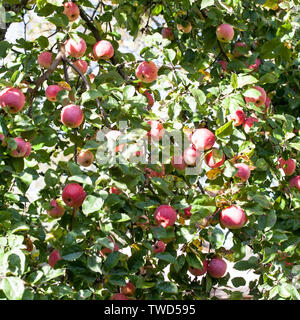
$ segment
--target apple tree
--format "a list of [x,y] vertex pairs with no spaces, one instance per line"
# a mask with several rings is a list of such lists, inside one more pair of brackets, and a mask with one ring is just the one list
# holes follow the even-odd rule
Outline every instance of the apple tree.
[[[299,0],[181,0],[117,0],[105,1],[81,0],[70,2],[62,0],[2,0],[3,26],[0,33],[0,111],[0,299],[22,299],[88,299],[104,300],[147,299],[195,300],[216,299],[215,290],[222,290],[228,299],[243,299],[242,289],[249,271],[258,276],[247,284],[250,298],[299,300],[300,212],[300,142],[299,7]],[[13,41],[9,36],[11,30],[22,30],[23,36]],[[236,276],[235,271],[243,272],[244,276]]]

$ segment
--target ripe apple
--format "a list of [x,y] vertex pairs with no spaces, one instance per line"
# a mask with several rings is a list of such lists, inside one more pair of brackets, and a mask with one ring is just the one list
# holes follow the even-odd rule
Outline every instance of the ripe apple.
[[121,287],[121,292],[126,296],[133,296],[135,292],[135,287],[133,283],[129,281],[125,286]]
[[284,160],[281,156],[278,161],[279,162],[279,166],[278,164],[277,168],[282,168],[286,176],[290,176],[295,172],[296,168],[296,161],[294,159],[290,158],[286,160]]
[[243,163],[238,163],[233,166],[238,169],[238,171],[235,176],[239,177],[242,181],[245,181],[249,179],[251,172],[249,166]]
[[164,252],[166,248],[166,244],[162,241],[158,241],[153,245],[153,249],[155,254],[157,253]]
[[292,178],[289,182],[290,187],[293,188],[297,188],[299,192],[300,190],[300,176],[296,176]]
[[177,213],[171,206],[167,205],[161,205],[155,210],[154,217],[155,219],[157,224],[165,228],[166,228],[175,224],[177,216]]
[[110,296],[110,300],[130,300],[122,293],[115,293],[111,298]]
[[242,52],[241,54],[237,48],[240,47],[245,47],[246,49],[247,45],[243,42],[236,42],[235,45],[235,50],[234,48],[233,53],[234,57],[239,57],[243,55]]
[[72,104],[64,107],[61,112],[61,122],[66,126],[71,128],[75,128],[79,127],[82,123],[84,119],[84,115],[80,107],[76,105],[72,105]]
[[121,194],[121,190],[116,187],[110,187],[109,192],[111,194],[115,194],[120,195]]
[[50,201],[50,206],[51,204],[52,208],[53,209],[47,210],[48,215],[54,218],[58,218],[63,216],[65,212],[65,208],[62,206],[60,206],[59,202],[55,199],[54,199]]
[[174,41],[174,35],[172,29],[173,28],[168,28],[164,27],[162,30],[162,37],[172,41],[173,39]]
[[217,27],[216,32],[217,39],[221,42],[229,42],[233,39],[234,35],[234,30],[232,26],[228,24],[222,24]]
[[58,261],[62,259],[60,255],[58,250],[54,249],[50,254],[49,257],[48,262],[51,267],[54,268],[54,267],[57,262]]
[[245,96],[245,99],[246,103],[253,103],[258,107],[259,107],[265,104],[266,98],[266,94],[265,90],[261,87],[260,86],[256,86],[252,89],[255,89],[260,92],[260,95],[257,97],[249,97]]
[[229,115],[229,119],[233,121],[234,126],[238,126],[242,125],[245,121],[245,114],[243,110],[239,109],[237,110],[233,113]]
[[65,202],[67,206],[77,208],[81,206],[86,197],[86,194],[82,187],[79,184],[75,183],[70,183],[63,189],[62,196],[63,201]]
[[109,41],[105,40],[101,40],[95,44],[93,48],[93,54],[96,60],[103,59],[107,60],[112,58],[114,54],[114,49],[112,45]]
[[165,167],[162,163],[161,168],[161,170],[160,171],[156,171],[151,169],[147,167],[146,166],[145,171],[150,178],[153,177],[163,177],[165,174]]
[[25,158],[29,157],[29,156],[31,153],[31,143],[30,142],[26,142],[26,151],[24,155]]
[[189,165],[190,166],[195,166],[197,162],[197,158],[198,160],[200,156],[199,150],[198,152],[194,147],[189,147],[185,149],[184,152],[183,156],[185,164]]
[[82,166],[87,167],[89,166],[93,163],[94,159],[94,153],[89,150],[81,150],[77,157],[77,162]]
[[212,149],[205,157],[205,161],[207,165],[211,168],[217,168],[221,166],[225,161],[226,158],[224,152],[216,148],[212,148]]
[[189,272],[195,276],[201,276],[205,274],[207,272],[208,268],[208,262],[209,261],[205,260],[203,262],[203,269],[197,268],[195,268],[191,266],[190,265],[188,269],[189,271]]
[[214,278],[221,278],[225,275],[227,268],[227,263],[221,258],[214,258],[209,262],[208,267],[208,269],[207,270],[210,276]]
[[92,73],[88,75],[91,82],[92,83],[93,83],[95,78],[96,78],[96,75]]
[[11,87],[7,87],[1,91],[0,94],[0,106],[3,108],[8,108],[8,112],[12,114],[14,114],[22,110],[24,106],[25,102],[25,97],[21,90],[17,88]]
[[228,70],[226,69],[227,67],[228,62],[223,60],[219,60],[218,62],[221,66],[223,71],[225,72]]
[[62,5],[64,5],[64,9],[63,13],[67,16],[69,21],[72,22],[76,20],[79,16],[80,15],[80,11],[78,7],[75,3],[71,2],[67,2]]
[[192,26],[190,22],[189,23],[188,21],[186,26],[180,25],[182,24],[177,24],[177,28],[179,32],[180,31],[184,33],[188,33],[191,32],[192,28]]
[[192,206],[190,206],[184,209],[184,213],[187,218],[190,218],[192,214],[191,213]]
[[154,104],[154,99],[153,97],[147,89],[145,92],[144,90],[144,94],[147,98],[148,102],[148,106],[151,108]]
[[248,134],[250,131],[251,127],[252,127],[254,122],[258,122],[258,119],[254,117],[249,117],[247,118],[246,118],[244,123],[243,125],[244,131]]
[[84,60],[76,60],[74,63],[75,66],[80,70],[82,74],[85,74],[87,72],[88,68],[88,63]]
[[57,100],[57,95],[59,91],[63,90],[63,88],[61,86],[57,85],[49,85],[46,90],[45,92],[46,96],[49,101],[56,102]]
[[258,70],[260,65],[261,65],[261,60],[257,58],[258,59],[256,59],[254,64],[248,65],[246,62],[246,66],[248,69],[257,70]]
[[39,54],[38,59],[38,63],[41,67],[45,68],[49,68],[51,66],[52,62],[52,53],[47,51],[45,52],[41,52],[43,53]]
[[193,134],[192,137],[192,142],[196,149],[201,151],[210,149],[211,148],[212,148],[215,142],[215,135],[209,130],[205,128],[200,128],[202,129],[196,129]]
[[12,157],[16,158],[20,158],[25,156],[28,147],[27,142],[25,142],[22,138],[18,137],[16,138],[14,138],[14,139],[17,144],[17,148],[11,151],[10,154]]
[[247,220],[246,215],[243,209],[238,206],[231,206],[222,210],[220,216],[220,221],[223,226],[228,228],[231,229],[238,229],[243,227]]
[[154,120],[147,121],[150,126],[150,131],[146,134],[154,140],[157,141],[161,140],[165,132],[165,130],[162,123],[158,121]]
[[86,43],[82,38],[79,38],[77,42],[76,40],[69,38],[65,44],[65,49],[67,54],[71,56],[71,57],[78,58],[82,57],[85,53],[87,48]]
[[143,61],[138,67],[136,71],[136,77],[143,82],[147,83],[151,83],[157,79],[158,75],[158,69],[155,63],[152,61],[146,62],[148,61]]
[[175,169],[180,170],[184,170],[186,168],[186,164],[184,160],[184,156],[182,155],[178,155],[180,156],[172,156],[171,160],[171,164]]

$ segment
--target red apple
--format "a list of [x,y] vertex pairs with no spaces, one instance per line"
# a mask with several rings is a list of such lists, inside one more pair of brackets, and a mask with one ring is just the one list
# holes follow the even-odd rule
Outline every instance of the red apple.
[[243,227],[247,220],[246,215],[243,209],[237,206],[231,206],[226,208],[221,211],[220,220],[221,224],[225,227],[229,228],[230,229],[238,229]]
[[148,61],[143,61],[138,67],[136,71],[136,77],[143,82],[147,83],[151,83],[157,79],[158,75],[158,69],[155,63],[152,61],[146,62]]
[[74,65],[80,70],[82,74],[85,74],[87,72],[88,68],[88,63],[84,60],[78,60],[74,62]]
[[179,32],[180,31],[184,33],[188,33],[191,32],[192,28],[192,26],[190,22],[189,23],[188,21],[186,26],[180,25],[182,24],[177,24],[177,28]]
[[86,194],[82,187],[79,184],[75,183],[70,183],[63,189],[62,196],[63,201],[65,202],[67,206],[77,208],[81,206],[84,201],[86,197]]
[[258,59],[256,59],[254,64],[248,65],[246,62],[246,67],[249,69],[255,70],[259,70],[258,69],[261,64],[261,60],[257,58]]
[[184,150],[184,154],[183,155],[185,164],[191,166],[195,166],[197,162],[197,159],[199,159],[200,155],[199,151],[192,147],[189,147]]
[[252,89],[256,89],[261,94],[257,97],[249,97],[245,96],[245,99],[246,103],[253,103],[258,107],[259,107],[265,104],[266,98],[266,94],[265,90],[261,87],[260,86],[256,86]]
[[147,167],[146,169],[145,167],[145,171],[150,178],[153,177],[163,177],[165,174],[165,168],[163,164],[161,165],[161,169],[160,171],[156,171],[151,169]]
[[62,259],[60,255],[58,250],[54,249],[50,254],[49,257],[48,262],[51,267],[54,268],[54,267],[57,262],[58,261]]
[[184,213],[187,218],[190,218],[192,214],[191,213],[192,206],[190,206],[184,209]]
[[221,66],[223,71],[225,72],[228,70],[226,69],[227,67],[228,62],[223,60],[219,60],[218,62]]
[[224,152],[218,149],[214,148],[205,156],[205,161],[207,165],[211,168],[217,168],[221,166],[225,161],[225,157],[226,159]]
[[26,142],[26,151],[24,155],[25,158],[29,157],[29,156],[31,153],[31,143],[30,142]]
[[63,90],[63,88],[58,85],[49,85],[46,90],[45,92],[46,96],[49,101],[56,102],[57,100],[57,95],[59,91]]
[[225,275],[227,268],[227,263],[221,258],[213,258],[208,265],[208,269],[207,270],[210,276],[214,278],[221,278]]
[[63,216],[65,212],[65,211],[64,207],[60,206],[59,202],[55,199],[54,199],[50,201],[50,206],[51,204],[52,208],[53,209],[47,210],[48,215],[54,218],[58,218]]
[[235,176],[239,177],[242,181],[245,181],[249,179],[251,172],[249,166],[243,163],[238,163],[233,166],[237,169],[238,169],[238,171]]
[[82,38],[78,38],[80,39],[77,41],[73,39],[69,38],[71,39],[68,39],[65,45],[65,49],[67,54],[71,56],[71,57],[78,58],[82,57],[85,53],[87,48],[86,43]]
[[94,159],[94,153],[89,150],[81,150],[77,157],[77,162],[82,166],[87,167],[89,166],[93,163]]
[[239,109],[237,110],[233,113],[229,115],[229,119],[233,121],[234,126],[238,126],[242,125],[245,121],[245,114],[243,110]]
[[245,121],[243,125],[244,131],[248,134],[250,131],[251,127],[252,127],[254,122],[258,122],[258,119],[254,117],[247,117],[249,118],[245,119]]
[[64,107],[61,112],[61,122],[66,126],[71,128],[75,128],[79,127],[82,123],[84,119],[84,115],[80,107],[76,105],[68,105]]
[[171,164],[175,169],[180,170],[184,170],[186,168],[186,164],[184,160],[184,156],[182,155],[178,155],[180,156],[172,156],[171,160]]
[[16,138],[14,138],[14,139],[17,144],[17,148],[11,151],[10,154],[12,157],[16,158],[20,158],[25,156],[28,147],[27,142],[25,142],[22,138],[18,137]]
[[147,98],[148,102],[148,106],[151,108],[154,104],[154,99],[153,97],[150,93],[150,92],[146,90],[144,93],[144,94]]
[[295,172],[296,168],[296,161],[294,159],[290,158],[286,160],[284,160],[281,156],[278,161],[279,162],[279,166],[276,167],[278,168],[282,168],[286,176],[290,176]]
[[110,187],[109,192],[111,194],[115,194],[120,195],[121,194],[121,190],[116,187]]
[[234,35],[234,30],[232,26],[228,24],[221,24],[221,25],[217,27],[216,32],[217,39],[221,42],[229,42],[233,39]]
[[210,149],[211,148],[212,148],[215,142],[215,135],[209,130],[205,128],[200,128],[202,129],[196,129],[193,134],[192,137],[192,142],[196,149],[201,151]]
[[11,87],[7,87],[0,92],[0,106],[3,108],[8,108],[8,112],[12,114],[14,114],[22,110],[24,106],[25,102],[25,97],[21,90],[17,88]]
[[174,41],[174,36],[173,32],[171,28],[163,28],[162,31],[162,37],[168,39],[172,41],[173,39]]
[[297,188],[299,192],[300,190],[300,176],[296,176],[292,178],[289,182],[290,187],[293,188]]
[[161,140],[165,132],[165,130],[162,123],[158,121],[154,120],[147,121],[150,126],[151,127],[149,132],[146,134],[154,140],[157,141]]
[[166,228],[175,224],[177,216],[177,213],[171,206],[167,205],[160,205],[156,210],[154,214],[154,218],[155,218],[157,224],[165,228]]
[[38,63],[41,67],[45,68],[49,68],[51,66],[52,62],[52,53],[50,52],[41,52],[43,53],[39,54],[38,59]]
[[130,300],[122,293],[116,293],[109,299],[112,300]]
[[164,252],[166,248],[166,244],[162,241],[157,241],[153,246],[153,250],[155,254],[158,253]]
[[105,40],[101,40],[94,45],[93,50],[93,54],[96,60],[103,59],[107,60],[112,58],[114,54],[114,49],[112,45],[109,41]]
[[91,73],[91,74],[88,75],[91,82],[92,83],[93,83],[95,78],[96,78],[96,75]]
[[205,274],[207,272],[208,268],[208,264],[207,260],[204,260],[203,263],[203,267],[202,269],[198,268],[195,268],[191,266],[190,265],[188,269],[189,271],[189,272],[195,276],[201,276]]
[[80,15],[80,11],[78,7],[75,3],[71,2],[67,2],[62,5],[64,5],[64,9],[63,13],[67,16],[69,21],[72,22],[76,20],[79,16]]
[[239,57],[243,55],[242,52],[241,54],[237,48],[240,47],[245,47],[246,49],[247,45],[243,42],[236,42],[235,45],[235,50],[234,48],[233,53],[234,57]]
[[126,296],[133,296],[135,292],[135,287],[133,283],[129,281],[125,286],[121,287],[121,292]]

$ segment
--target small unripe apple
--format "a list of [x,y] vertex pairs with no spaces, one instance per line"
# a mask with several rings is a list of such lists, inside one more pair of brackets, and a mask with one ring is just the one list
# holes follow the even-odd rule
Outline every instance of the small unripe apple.
[[163,177],[165,174],[165,168],[163,164],[161,165],[161,169],[160,171],[156,171],[151,169],[147,167],[146,169],[145,167],[145,171],[150,178],[155,177]]
[[75,3],[71,2],[67,2],[62,5],[64,5],[64,9],[63,13],[67,16],[69,21],[72,22],[76,20],[79,16],[80,15],[80,11],[78,7]]
[[196,129],[193,134],[192,137],[192,142],[196,149],[201,151],[210,149],[211,148],[212,148],[215,142],[215,135],[209,130],[205,128],[200,128],[202,129]]
[[49,85],[46,89],[45,93],[48,100],[54,102],[58,101],[57,100],[57,96],[58,92],[59,92],[64,89],[61,86],[57,85]]
[[121,292],[126,296],[133,296],[135,292],[135,287],[133,283],[132,282],[128,282],[125,286],[121,287]]
[[243,227],[247,220],[246,215],[243,209],[238,206],[231,206],[222,210],[220,216],[220,221],[223,226],[228,228],[231,229],[238,229]]
[[186,164],[184,160],[184,156],[182,155],[178,155],[180,156],[172,156],[171,160],[171,164],[175,169],[180,170],[184,170],[186,168]]
[[48,262],[51,267],[54,268],[54,267],[57,262],[58,261],[62,259],[60,255],[58,250],[54,249],[50,254],[49,257]]
[[86,197],[86,194],[82,187],[79,184],[75,183],[70,183],[63,189],[62,196],[63,201],[65,202],[67,206],[71,207],[76,208],[80,207],[84,201]]
[[190,33],[192,29],[192,26],[190,22],[189,23],[188,21],[186,26],[180,25],[182,24],[177,24],[177,28],[179,32],[180,31],[184,33]]
[[49,68],[51,65],[53,60],[52,57],[52,53],[47,51],[45,52],[41,52],[43,53],[39,54],[38,59],[38,63],[41,67],[45,68]]
[[87,167],[89,166],[93,163],[94,159],[94,153],[89,150],[81,150],[77,157],[77,162],[82,166]]
[[84,60],[76,60],[74,63],[74,64],[79,70],[79,72],[80,70],[82,74],[85,74],[87,72],[88,68],[88,63]]
[[151,83],[157,79],[158,75],[158,69],[155,63],[152,61],[146,62],[148,61],[143,61],[138,67],[136,71],[136,77],[143,82],[147,83]]
[[221,166],[225,161],[226,158],[224,152],[216,148],[213,148],[205,157],[205,161],[207,165],[211,168],[217,168]]
[[48,215],[54,218],[58,218],[63,216],[65,212],[65,208],[61,206],[60,205],[56,199],[54,199],[50,201],[50,206],[51,204],[52,208],[53,209],[47,210]]
[[258,59],[256,59],[254,64],[248,65],[246,62],[246,67],[249,69],[254,70],[258,70],[260,65],[261,65],[261,60],[257,58]]
[[249,97],[245,96],[245,99],[246,103],[253,103],[258,107],[259,107],[265,104],[266,98],[266,94],[265,90],[261,87],[260,86],[256,86],[252,89],[255,89],[260,92],[260,95],[257,97]]
[[144,94],[147,98],[148,102],[148,106],[151,108],[154,104],[154,99],[153,97],[147,89],[144,93]]
[[189,147],[184,150],[183,158],[184,156],[184,161],[187,165],[191,166],[195,166],[197,162],[197,158],[198,160],[200,157],[200,153],[196,149],[192,147]]
[[235,176],[239,177],[242,181],[245,181],[249,179],[251,172],[249,166],[243,163],[238,163],[233,166],[237,169],[238,169],[238,171]]
[[95,44],[93,48],[93,54],[96,60],[103,59],[107,60],[112,58],[114,54],[114,49],[112,45],[109,41],[105,40],[101,40]]
[[294,159],[290,158],[286,160],[281,157],[280,157],[278,161],[279,162],[279,166],[276,167],[278,168],[282,168],[286,176],[290,176],[295,172],[296,168],[296,161]]
[[188,269],[189,271],[189,272],[195,276],[201,276],[205,274],[207,272],[208,268],[208,262],[209,261],[205,260],[203,262],[203,268],[201,269],[199,268],[195,268],[191,266],[190,265]]
[[233,113],[229,115],[229,119],[233,121],[234,126],[238,126],[242,125],[245,121],[245,114],[243,110],[239,109],[237,110]]
[[116,293],[109,299],[112,300],[130,300],[122,293]]
[[172,41],[173,39],[174,41],[174,36],[173,32],[171,28],[166,28],[165,26],[162,30],[162,37]]
[[299,192],[300,190],[300,176],[296,176],[292,178],[289,182],[290,187],[293,188],[297,188]]
[[158,121],[154,120],[147,121],[150,126],[151,127],[149,132],[146,134],[154,140],[157,141],[161,140],[165,132],[165,130],[162,123]]
[[22,110],[24,106],[25,102],[25,97],[21,90],[17,88],[11,87],[7,87],[0,92],[0,106],[3,108],[8,108],[8,112],[12,114],[14,114]]
[[191,213],[192,206],[190,206],[184,209],[184,213],[187,218],[190,218],[192,214]]
[[207,270],[210,276],[214,278],[221,278],[225,275],[227,268],[227,263],[221,258],[214,258],[209,262],[208,267],[208,269]]
[[11,151],[10,154],[12,157],[16,158],[20,158],[25,156],[28,147],[27,142],[25,142],[22,138],[18,137],[16,138],[14,138],[14,139],[17,144],[17,148]]
[[234,57],[239,57],[243,55],[242,52],[241,54],[237,48],[240,47],[245,47],[246,49],[247,45],[243,42],[236,42],[235,45],[235,50],[234,48],[233,53]]
[[65,45],[65,49],[67,54],[71,56],[71,57],[78,58],[82,57],[85,53],[87,48],[86,43],[81,37],[78,41],[77,41],[73,39],[69,38],[71,39],[68,39]]
[[157,241],[153,246],[153,250],[155,254],[158,253],[164,252],[166,248],[166,244],[162,241]]
[[244,123],[243,125],[244,131],[248,134],[250,131],[251,127],[252,127],[254,122],[258,122],[258,119],[254,117],[249,117],[247,118],[246,118]]
[[221,25],[217,27],[216,32],[217,39],[221,42],[229,42],[233,39],[234,35],[234,30],[232,26],[228,24],[221,24]]
[[154,214],[154,217],[157,224],[165,228],[166,228],[175,224],[177,217],[177,213],[171,206],[167,205],[160,205],[156,210]]
[[115,194],[120,195],[121,194],[121,190],[116,187],[110,187],[109,192],[111,194]]
[[79,127],[82,123],[84,119],[84,115],[80,107],[76,105],[68,105],[64,107],[61,112],[61,122],[66,126],[71,128],[75,128]]

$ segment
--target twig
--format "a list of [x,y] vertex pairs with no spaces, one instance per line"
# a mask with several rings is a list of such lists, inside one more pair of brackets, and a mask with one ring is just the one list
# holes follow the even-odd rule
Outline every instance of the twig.
[[230,60],[223,48],[219,40],[217,40],[218,45],[221,52],[225,58],[228,63]]
[[202,194],[205,194],[205,192],[199,180],[198,179],[197,184]]

